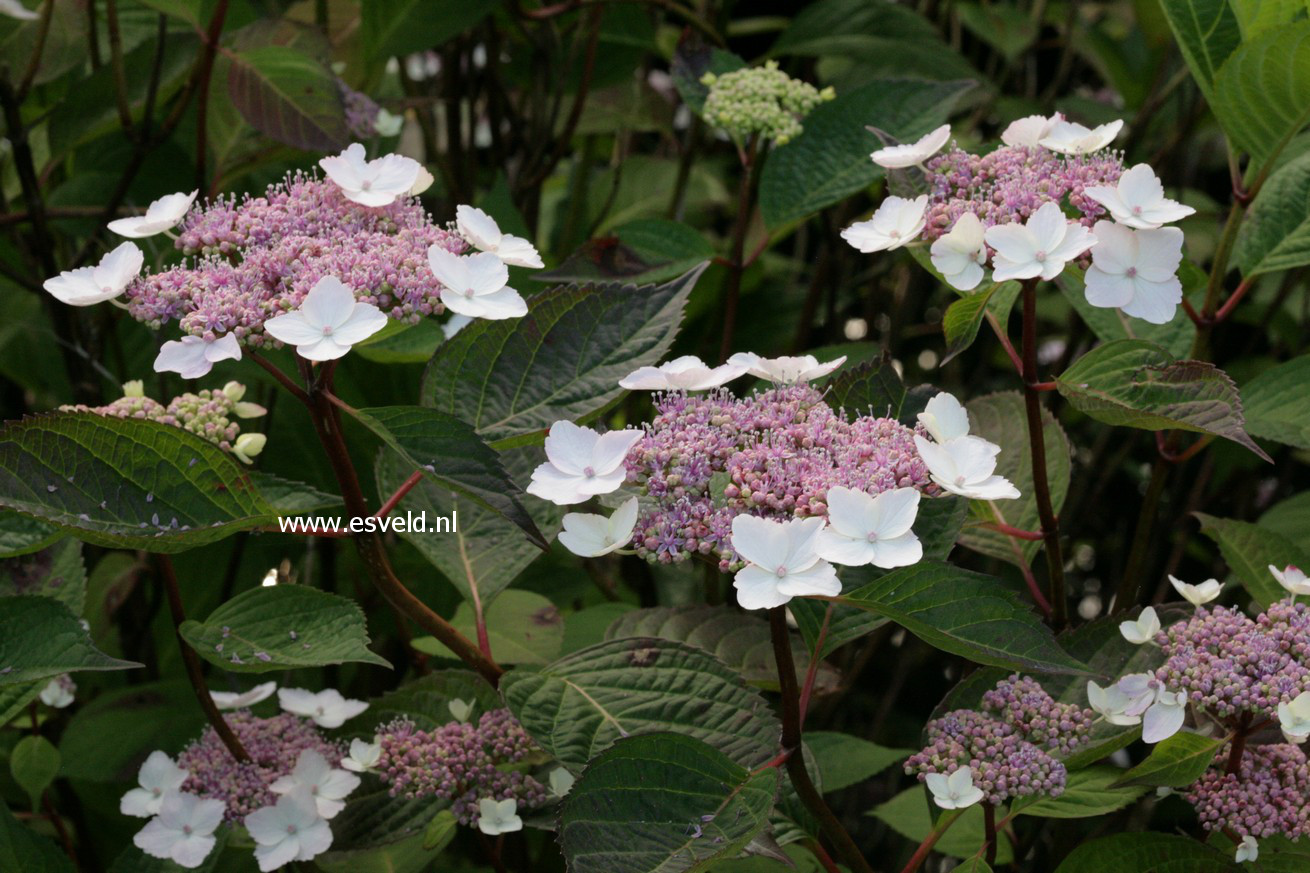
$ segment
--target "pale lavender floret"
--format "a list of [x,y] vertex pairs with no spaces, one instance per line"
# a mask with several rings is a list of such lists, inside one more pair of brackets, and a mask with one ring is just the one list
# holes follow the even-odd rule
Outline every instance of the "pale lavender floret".
[[380,108],[378,104],[367,95],[353,89],[339,78],[337,84],[342,97],[344,107],[346,124],[354,138],[362,140],[370,138],[376,133],[375,124]]
[[547,798],[545,786],[527,773],[503,769],[503,765],[518,763],[539,750],[507,708],[486,711],[476,723],[452,722],[429,731],[419,729],[409,720],[402,718],[380,728],[376,736],[382,752],[376,768],[382,779],[390,784],[390,794],[410,799],[432,797],[451,801],[451,809],[459,823],[475,826],[479,815],[478,800],[489,797],[497,800],[516,799],[520,809],[543,806]]
[[1027,741],[1059,755],[1069,755],[1086,741],[1094,720],[1094,712],[1076,705],[1056,702],[1033,678],[1014,674],[983,695],[981,709],[1017,727]]
[[286,712],[270,718],[257,718],[246,709],[224,714],[225,720],[251,758],[249,762],[238,762],[212,728],[208,726],[200,737],[185,748],[178,756],[177,765],[190,773],[181,790],[203,797],[218,799],[227,804],[226,821],[239,824],[250,812],[276,802],[277,796],[269,789],[273,782],[292,771],[301,752],[311,749],[318,752],[335,767],[344,755],[344,748],[326,738],[311,721]]
[[1260,839],[1279,834],[1295,841],[1310,832],[1310,798],[1306,795],[1310,782],[1310,767],[1300,747],[1291,743],[1247,746],[1236,774],[1227,774],[1222,767],[1230,755],[1230,746],[1223,747],[1215,758],[1215,765],[1188,789],[1185,796],[1196,808],[1201,825],[1208,831],[1231,829],[1241,838],[1248,835]]

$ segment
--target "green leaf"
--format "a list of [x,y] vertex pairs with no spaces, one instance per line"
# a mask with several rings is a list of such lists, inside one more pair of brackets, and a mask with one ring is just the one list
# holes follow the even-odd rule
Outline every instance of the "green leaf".
[[744,766],[753,767],[775,756],[780,726],[765,700],[730,669],[696,646],[652,638],[631,638],[609,641],[572,654],[536,672],[515,668],[501,679],[500,690],[506,704],[538,744],[575,772],[620,737],[663,731],[673,731],[703,740]]
[[[1040,530],[1041,525],[1032,473],[1032,457],[1023,395],[1016,391],[986,395],[972,399],[966,404],[972,432],[1001,447],[995,472],[1011,481],[1020,492],[1020,498],[994,501],[970,501],[970,515],[975,524],[966,524],[959,537],[960,544],[979,552],[1016,565],[1030,564],[1041,546],[1041,542],[1015,539],[999,532],[978,526],[977,522],[1001,522],[1025,530]],[[1069,488],[1071,473],[1070,447],[1062,427],[1044,406],[1041,411],[1049,488],[1054,512],[1059,515]]]
[[29,735],[20,739],[10,752],[10,771],[14,780],[29,796],[32,810],[36,811],[40,808],[42,796],[59,772],[60,756],[58,749],[45,737],[38,735]]
[[946,344],[946,352],[940,364],[945,364],[970,347],[976,339],[985,316],[990,312],[1003,327],[1007,322],[1010,312],[1022,288],[1019,283],[1011,281],[998,284],[994,283],[951,303],[943,316],[943,328]]
[[4,726],[18,717],[25,714],[27,708],[38,696],[47,684],[46,679],[28,684],[23,684],[0,686],[0,727]]
[[423,405],[454,414],[471,415],[476,432],[499,448],[535,440],[558,419],[585,420],[606,408],[625,393],[618,381],[639,366],[656,364],[672,346],[688,296],[703,271],[703,265],[666,284],[651,286],[609,284],[562,286],[541,293],[528,300],[529,313],[521,319],[475,321],[438,349],[424,376],[421,398]]
[[404,324],[394,321],[389,322],[402,328],[389,333],[384,331],[352,347],[364,359],[386,364],[401,363],[426,363],[445,340],[442,325],[434,319],[427,318],[413,325]]
[[309,54],[286,46],[257,46],[229,55],[228,96],[245,120],[254,128],[277,142],[307,150],[336,152],[350,141],[342,97],[334,76],[323,62]]
[[1245,413],[1245,427],[1250,434],[1302,449],[1310,449],[1310,405],[1305,402],[1305,387],[1310,381],[1310,354],[1294,359],[1260,373],[1242,388],[1241,395]]
[[901,140],[913,140],[943,123],[960,97],[974,87],[974,81],[934,82],[909,79],[882,79],[841,95],[816,107],[804,120],[804,131],[787,145],[775,148],[765,162],[760,181],[759,203],[766,225],[773,229],[807,216],[863,190],[883,175],[883,169],[871,161],[868,155],[882,147],[881,140],[864,125],[874,126]]
[[1213,365],[1202,361],[1178,360],[1163,348],[1143,340],[1122,340],[1103,344],[1084,355],[1056,380],[1059,391],[1074,407],[1093,418],[1109,424],[1155,431],[1176,429],[1222,436],[1247,448],[1268,461],[1268,457],[1244,431],[1241,399],[1230,377]]
[[433,818],[425,831],[422,845],[424,849],[440,853],[453,840],[458,823],[450,809],[444,809]]
[[1009,61],[1013,62],[1027,50],[1037,38],[1040,21],[1036,20],[1025,10],[1016,6],[970,2],[957,4],[955,9],[964,28],[995,48]]
[[[921,843],[935,828],[926,790],[920,785],[905,790],[868,813],[882,821],[902,836],[914,843]],[[950,857],[967,858],[979,853],[985,841],[984,814],[980,804],[976,804],[962,811],[944,811],[935,825],[940,828],[950,821],[947,816],[955,819],[934,846],[935,850]],[[1008,865],[1013,859],[1013,847],[1009,839],[1001,834],[998,838],[996,861],[1001,866]],[[999,809],[998,818],[1005,814]]]
[[385,62],[388,58],[436,48],[475,25],[496,10],[499,1],[469,3],[458,0],[370,0],[360,5],[360,26],[362,41],[371,60],[375,63]]
[[5,424],[0,431],[0,504],[72,531],[80,540],[109,547],[144,549],[153,552],[176,552],[218,540],[240,530],[275,523],[277,513],[230,455],[205,440],[182,429],[154,422],[71,412],[37,416]]
[[481,677],[468,670],[452,669],[435,671],[370,701],[370,709],[350,724],[350,729],[370,737],[376,727],[402,716],[414,722],[418,729],[430,731],[454,720],[448,704],[455,699],[474,705],[473,718],[503,705],[495,690]]
[[81,542],[68,539],[40,552],[18,558],[0,560],[0,596],[30,594],[50,597],[62,603],[75,615],[82,615],[84,611],[87,578],[83,564]]
[[65,536],[64,530],[33,518],[10,511],[0,511],[0,558],[7,558],[31,553],[42,549]]
[[1275,158],[1310,119],[1310,21],[1300,20],[1266,32],[1238,46],[1215,75],[1211,107],[1235,149],[1249,153],[1256,168]]
[[206,722],[189,682],[180,681],[144,684],[106,691],[78,708],[61,738],[62,776],[91,783],[135,783],[140,766],[154,749],[178,750],[200,733]]
[[559,840],[569,870],[578,873],[674,873],[693,869],[711,859],[738,854],[766,825],[780,781],[776,767],[753,773],[701,740],[675,733],[657,733],[621,739],[590,763],[566,797],[560,813]]
[[1161,5],[1194,78],[1212,107],[1215,99],[1214,81],[1220,68],[1241,42],[1241,33],[1238,21],[1227,0],[1161,0]]
[[674,279],[715,256],[715,249],[697,230],[683,223],[659,219],[640,219],[615,227],[610,236],[589,240],[557,267],[549,271],[533,273],[532,279],[545,282],[568,282],[621,281],[636,283],[651,283]]
[[866,361],[854,367],[846,366],[829,379],[824,388],[825,400],[831,407],[843,409],[851,416],[869,414],[894,418],[899,416],[906,397],[906,388],[900,376],[892,365],[890,355],[885,352],[876,360]]
[[309,514],[342,506],[342,497],[315,488],[305,483],[289,480],[261,471],[250,471],[248,475],[257,490],[274,508],[279,515],[298,515]]
[[1310,567],[1310,549],[1263,525],[1232,519],[1225,519],[1198,512],[1194,514],[1201,524],[1201,532],[1218,544],[1222,555],[1232,571],[1255,600],[1262,605],[1268,605],[1287,596],[1287,593],[1267,569],[1271,564],[1281,569],[1290,564],[1300,567]]
[[423,471],[427,479],[498,513],[516,525],[535,543],[543,549],[549,545],[519,500],[522,492],[509,478],[496,452],[483,442],[472,426],[451,414],[435,409],[413,406],[395,406],[353,410],[352,415],[406,461],[410,466]]
[[1092,840],[1076,847],[1057,868],[1056,873],[1181,873],[1230,873],[1233,869],[1232,857],[1189,837],[1153,832],[1119,834]]
[[5,804],[0,804],[0,870],[17,871],[24,873],[76,873],[76,868],[70,859],[49,839],[36,833],[19,822]]
[[1310,263],[1310,152],[1290,161],[1273,173],[1262,187],[1240,227],[1234,256],[1245,280],[1266,273],[1290,269]]
[[887,617],[933,646],[983,664],[1037,672],[1082,673],[1087,669],[1060,648],[1046,625],[1007,587],[995,578],[936,561],[924,561],[913,566],[897,569],[869,584],[842,595],[840,601]]
[[447,802],[431,796],[417,799],[393,798],[386,789],[366,794],[357,794],[349,798],[344,809],[332,820],[333,840],[331,849],[314,858],[314,865],[327,873],[415,873],[431,869],[433,862],[444,849],[444,844],[425,846],[425,838],[429,828],[452,814],[444,807]]
[[254,673],[355,662],[391,667],[390,663],[367,648],[369,641],[363,611],[349,599],[301,585],[278,585],[247,590],[219,606],[204,622],[188,620],[179,628],[182,636],[202,658],[231,672]]
[[[497,596],[485,610],[485,622],[492,656],[500,664],[546,664],[558,656],[564,636],[563,619],[558,609],[550,600],[534,592],[509,589]],[[462,602],[450,623],[469,639],[477,639],[477,633],[474,609],[470,603]],[[413,639],[413,645],[417,650],[440,657],[458,660],[457,656],[432,636],[424,636]]]
[[[1162,325],[1157,325],[1124,315],[1120,310],[1092,306],[1085,297],[1084,273],[1071,265],[1056,279],[1056,287],[1098,338],[1105,343],[1126,339],[1145,339],[1164,348],[1176,357],[1184,357],[1189,354],[1196,335],[1196,327],[1190,318],[1179,316]],[[1189,300],[1204,293],[1206,275],[1190,261],[1184,261],[1179,271],[1185,295]]]
[[[769,626],[767,620],[724,606],[690,606],[686,607],[658,607],[628,611],[609,626],[604,634],[607,640],[631,637],[655,637],[683,642],[702,648],[736,671],[751,685],[773,691],[778,689],[777,668],[774,659]],[[803,682],[810,663],[809,650],[799,638],[791,637],[792,651],[799,682]],[[816,671],[815,688],[818,693],[834,690],[838,677],[836,670],[824,662]]]
[[1110,766],[1094,766],[1068,773],[1065,789],[1058,797],[1038,795],[1030,802],[1016,801],[1011,809],[1017,814],[1050,818],[1070,819],[1097,817],[1122,808],[1135,801],[1145,793],[1145,787],[1114,784],[1123,774],[1123,770]]
[[915,750],[887,748],[857,737],[837,732],[821,731],[806,731],[804,740],[819,767],[824,792],[832,792],[858,784],[908,757]]
[[15,685],[46,679],[66,672],[116,670],[143,667],[139,663],[112,658],[96,648],[76,617],[61,603],[51,598],[37,595],[0,597],[0,686]]
[[1227,737],[1206,737],[1193,733],[1179,732],[1155,745],[1148,757],[1117,780],[1114,786],[1155,786],[1184,787],[1196,781],[1215,760],[1216,754],[1227,742]]

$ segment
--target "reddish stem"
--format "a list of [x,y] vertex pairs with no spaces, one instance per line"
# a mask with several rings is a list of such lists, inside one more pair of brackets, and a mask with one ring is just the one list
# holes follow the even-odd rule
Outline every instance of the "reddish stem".
[[1173,451],[1169,446],[1169,442],[1163,431],[1157,431],[1155,437],[1158,452],[1161,458],[1170,463],[1176,464],[1185,462],[1196,455],[1211,443],[1212,437],[1205,435],[1186,449],[1180,452]]
[[799,706],[799,716],[802,726],[805,720],[818,668],[821,661],[823,649],[829,627],[831,617],[836,605],[830,602],[827,607],[824,617],[807,670],[806,676],[801,692]]
[[1017,371],[1022,377],[1024,370],[1023,364],[1019,355],[1002,326],[993,314],[989,312],[986,315],[988,321],[999,341]]
[[1046,382],[1038,382],[1032,383],[1028,386],[1031,390],[1041,392],[1058,390],[1058,383],[1054,381],[1048,381]]
[[423,478],[422,470],[413,472],[382,505],[373,517],[382,518],[390,514],[398,504]]
[[1235,291],[1215,313],[1212,319],[1212,323],[1219,323],[1225,320],[1231,313],[1236,306],[1252,287],[1253,282],[1251,278],[1245,278],[1240,283]]
[[1041,541],[1045,535],[1042,531],[1030,531],[1018,528],[999,521],[987,522],[979,522],[978,526],[997,531],[1008,536],[1027,541]]

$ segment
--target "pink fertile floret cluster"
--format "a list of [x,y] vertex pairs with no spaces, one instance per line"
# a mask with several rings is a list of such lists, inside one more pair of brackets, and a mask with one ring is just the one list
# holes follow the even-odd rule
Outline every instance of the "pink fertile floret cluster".
[[1223,766],[1230,754],[1230,745],[1221,749],[1213,767],[1188,789],[1185,796],[1195,806],[1202,826],[1210,831],[1230,828],[1241,837],[1249,835],[1258,839],[1280,834],[1294,840],[1310,832],[1310,798],[1306,795],[1310,782],[1310,768],[1300,747],[1292,744],[1247,746],[1236,774],[1225,773]]
[[240,431],[240,426],[234,419],[236,402],[220,389],[205,389],[198,392],[177,395],[166,405],[145,396],[125,396],[101,407],[66,406],[61,409],[72,411],[84,411],[115,417],[148,420],[182,428],[211,442],[225,450],[230,450]]

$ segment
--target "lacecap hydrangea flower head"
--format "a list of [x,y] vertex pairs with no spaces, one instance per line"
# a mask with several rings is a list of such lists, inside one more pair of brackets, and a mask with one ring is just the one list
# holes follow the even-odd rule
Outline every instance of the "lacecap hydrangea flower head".
[[726,132],[731,138],[740,143],[755,135],[781,146],[802,133],[802,119],[820,103],[835,98],[835,93],[831,87],[820,90],[805,82],[794,79],[778,68],[777,61],[768,61],[763,67],[748,67],[721,74],[706,73],[700,81],[710,89],[703,106],[703,115],[708,123]]
[[893,250],[920,240],[930,245],[931,262],[949,285],[968,292],[984,281],[988,266],[996,283],[1010,279],[1052,281],[1070,264],[1084,269],[1085,296],[1092,306],[1121,309],[1125,314],[1157,324],[1170,321],[1183,297],[1178,276],[1184,234],[1168,225],[1195,211],[1166,197],[1160,180],[1149,165],[1124,166],[1123,154],[1110,148],[1123,123],[1115,122],[1090,129],[1057,115],[1049,117],[1033,116],[1016,121],[1003,132],[1001,145],[984,154],[973,154],[953,145],[942,153],[950,138],[949,127],[941,127],[913,143],[886,147],[873,153],[872,159],[886,168],[920,173],[926,193],[917,197],[887,196],[870,219],[848,226],[842,237],[862,252]]

